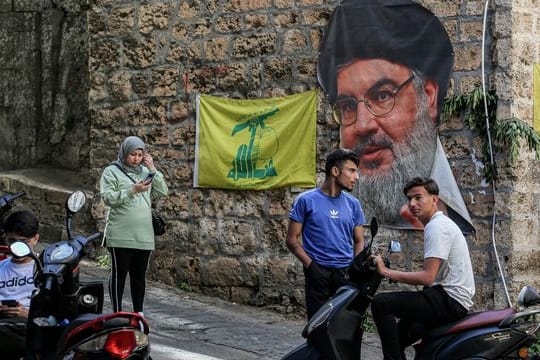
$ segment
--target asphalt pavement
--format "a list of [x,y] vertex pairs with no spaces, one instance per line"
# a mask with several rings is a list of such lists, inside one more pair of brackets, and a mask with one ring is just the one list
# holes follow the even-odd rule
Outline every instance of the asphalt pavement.
[[[305,319],[292,319],[270,310],[232,303],[195,293],[188,292],[158,283],[148,281],[144,313],[150,326],[151,355],[154,360],[212,360],[221,359],[226,360],[279,359],[291,350],[304,342],[301,332],[305,323]],[[362,360],[377,360],[382,359],[379,339],[376,334],[366,333],[363,340]],[[90,261],[82,261],[81,266],[82,279],[103,280],[106,287],[107,270]],[[131,311],[129,291],[127,288],[124,295],[124,310]],[[106,294],[105,305],[105,312],[110,312],[110,302]]]

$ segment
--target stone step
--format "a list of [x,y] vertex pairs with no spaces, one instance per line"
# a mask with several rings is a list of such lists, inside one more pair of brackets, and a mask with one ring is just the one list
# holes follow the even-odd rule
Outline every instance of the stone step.
[[81,176],[79,173],[67,170],[52,168],[33,168],[0,172],[0,195],[24,191],[26,195],[18,199],[12,211],[25,209],[33,211],[40,221],[40,240],[50,243],[67,238],[65,227],[65,202],[71,192],[81,190],[86,194],[87,198],[85,206],[73,219],[73,233],[89,234],[95,232],[97,227],[91,213],[94,194],[93,190],[82,188],[78,185],[86,182],[80,180]]

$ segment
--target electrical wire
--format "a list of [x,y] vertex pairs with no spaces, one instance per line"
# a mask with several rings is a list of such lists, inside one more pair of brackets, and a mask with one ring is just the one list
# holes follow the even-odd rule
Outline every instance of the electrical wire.
[[[490,129],[490,125],[487,98],[485,71],[485,52],[486,30],[486,24],[489,0],[487,0],[485,4],[483,24],[482,43],[482,59],[481,63],[482,69],[482,84],[484,104],[486,124],[491,165],[495,168],[495,164],[493,152],[493,148]],[[491,236],[492,244],[498,268],[507,300],[510,307],[512,307],[512,303],[509,294],[504,274],[497,249],[495,233],[496,213],[496,207],[494,204],[493,209]],[[491,181],[494,200],[496,198],[496,192],[495,179]]]

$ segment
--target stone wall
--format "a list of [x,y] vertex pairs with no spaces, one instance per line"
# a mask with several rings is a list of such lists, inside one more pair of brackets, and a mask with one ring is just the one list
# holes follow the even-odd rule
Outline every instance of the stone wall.
[[[259,98],[292,94],[316,88],[316,59],[321,37],[337,0],[133,0],[46,1],[0,0],[0,73],[0,112],[2,169],[27,167],[42,163],[77,169],[96,191],[101,170],[116,157],[118,146],[126,135],[137,134],[146,140],[170,187],[170,196],[161,203],[170,230],[159,239],[149,275],[169,284],[215,295],[237,302],[274,307],[282,312],[297,312],[303,303],[303,277],[300,264],[285,248],[287,213],[296,194],[289,189],[262,191],[228,191],[192,188],[195,141],[194,101],[197,93],[236,98]],[[441,140],[478,232],[468,238],[477,282],[476,306],[501,306],[506,303],[491,237],[492,212],[495,208],[495,239],[500,260],[507,271],[512,298],[526,281],[539,285],[539,271],[535,263],[540,248],[537,162],[524,146],[517,164],[508,165],[505,153],[496,157],[501,176],[494,189],[483,181],[479,152],[481,139],[457,118],[440,126]],[[539,62],[540,48],[535,38],[540,26],[538,3],[533,0],[508,0],[491,3],[488,19],[488,40],[485,57],[489,88],[496,88],[499,98],[499,118],[515,115],[532,124],[532,62]],[[456,55],[449,92],[465,93],[481,82],[483,1],[425,0],[421,3],[440,17],[449,33]],[[377,246],[384,247],[389,239],[400,239],[405,252],[394,257],[395,268],[415,269],[421,266],[422,233],[381,229]],[[322,180],[322,167],[326,155],[339,144],[337,125],[333,124],[325,98],[320,93],[317,126],[318,180]],[[93,205],[94,218],[103,222],[104,205],[96,200]]]
[[88,163],[89,129],[88,104],[87,99],[88,87],[86,14],[82,5],[86,2],[77,0],[2,0],[0,4],[0,126],[2,130],[0,136],[1,170],[17,169],[39,166],[50,166],[78,170],[85,174]]
[[[518,117],[532,125],[533,113],[533,64],[540,64],[540,45],[538,41],[540,30],[540,2],[533,1],[523,1],[503,2],[504,6],[494,19],[494,35],[499,39],[494,58],[497,64],[494,79],[497,84],[498,93],[502,102],[498,109],[500,118]],[[498,235],[508,248],[506,253],[508,270],[512,277],[509,286],[515,295],[524,283],[533,281],[536,286],[540,286],[540,268],[537,264],[540,253],[540,209],[539,164],[527,149],[526,144],[522,144],[520,157],[512,167],[506,168],[508,171],[498,184],[499,192],[496,199],[498,213],[507,215],[510,220]],[[539,101],[538,94],[535,101]]]
[[[195,137],[194,100],[197,93],[236,98],[256,98],[292,94],[317,87],[315,66],[318,47],[329,16],[337,1],[310,0],[178,1],[150,1],[141,2],[100,0],[93,3],[88,14],[90,41],[90,107],[92,119],[91,169],[96,177],[107,163],[114,158],[120,141],[128,134],[138,134],[148,142],[170,186],[170,195],[161,206],[171,228],[159,241],[151,271],[153,277],[174,285],[201,291],[242,303],[274,306],[284,311],[295,311],[303,301],[303,278],[300,265],[285,248],[287,214],[295,194],[288,189],[259,192],[242,192],[192,188]],[[536,161],[525,151],[516,169],[505,166],[505,155],[498,157],[502,175],[496,193],[483,181],[479,159],[480,139],[457,118],[440,127],[442,141],[476,227],[477,235],[469,237],[478,290],[476,301],[479,305],[499,306],[505,303],[491,240],[492,210],[496,207],[496,241],[503,266],[508,267],[509,279],[538,280],[538,272],[531,262],[531,249],[538,250],[538,203],[534,194]],[[491,4],[488,20],[487,72],[489,83],[501,96],[501,115],[512,113],[519,105],[521,117],[530,123],[532,118],[530,58],[522,55],[523,46],[538,58],[538,47],[532,46],[534,30],[538,29],[538,19],[529,11],[530,1],[507,1],[500,4]],[[450,35],[456,54],[454,72],[449,92],[466,92],[481,82],[481,46],[484,3],[477,1],[422,1],[424,5],[441,18]],[[379,238],[381,245],[391,238],[400,238],[406,251],[395,259],[396,266],[412,269],[421,265],[422,233],[383,229]],[[319,180],[324,156],[339,143],[337,127],[332,122],[327,104],[321,94],[318,116],[318,160]],[[530,80],[518,83],[514,74]],[[96,206],[96,217],[103,213],[102,207]],[[518,282],[511,282],[514,297]]]

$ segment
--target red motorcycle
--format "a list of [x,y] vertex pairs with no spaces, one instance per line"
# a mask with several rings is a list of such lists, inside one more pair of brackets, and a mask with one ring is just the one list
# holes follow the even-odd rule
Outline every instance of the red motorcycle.
[[34,359],[63,359],[67,360],[98,359],[150,359],[149,329],[146,320],[137,313],[123,312],[108,314],[102,314],[104,295],[103,283],[97,281],[91,282],[79,282],[79,264],[85,253],[85,245],[101,236],[100,232],[87,237],[79,235],[73,237],[71,233],[72,216],[85,205],[86,197],[82,191],[76,191],[70,195],[66,202],[66,227],[68,240],[59,241],[47,246],[38,258],[24,241],[13,242],[9,247],[11,255],[17,258],[32,257],[36,263],[35,278],[36,290],[32,296],[29,313],[27,332],[27,347]]

